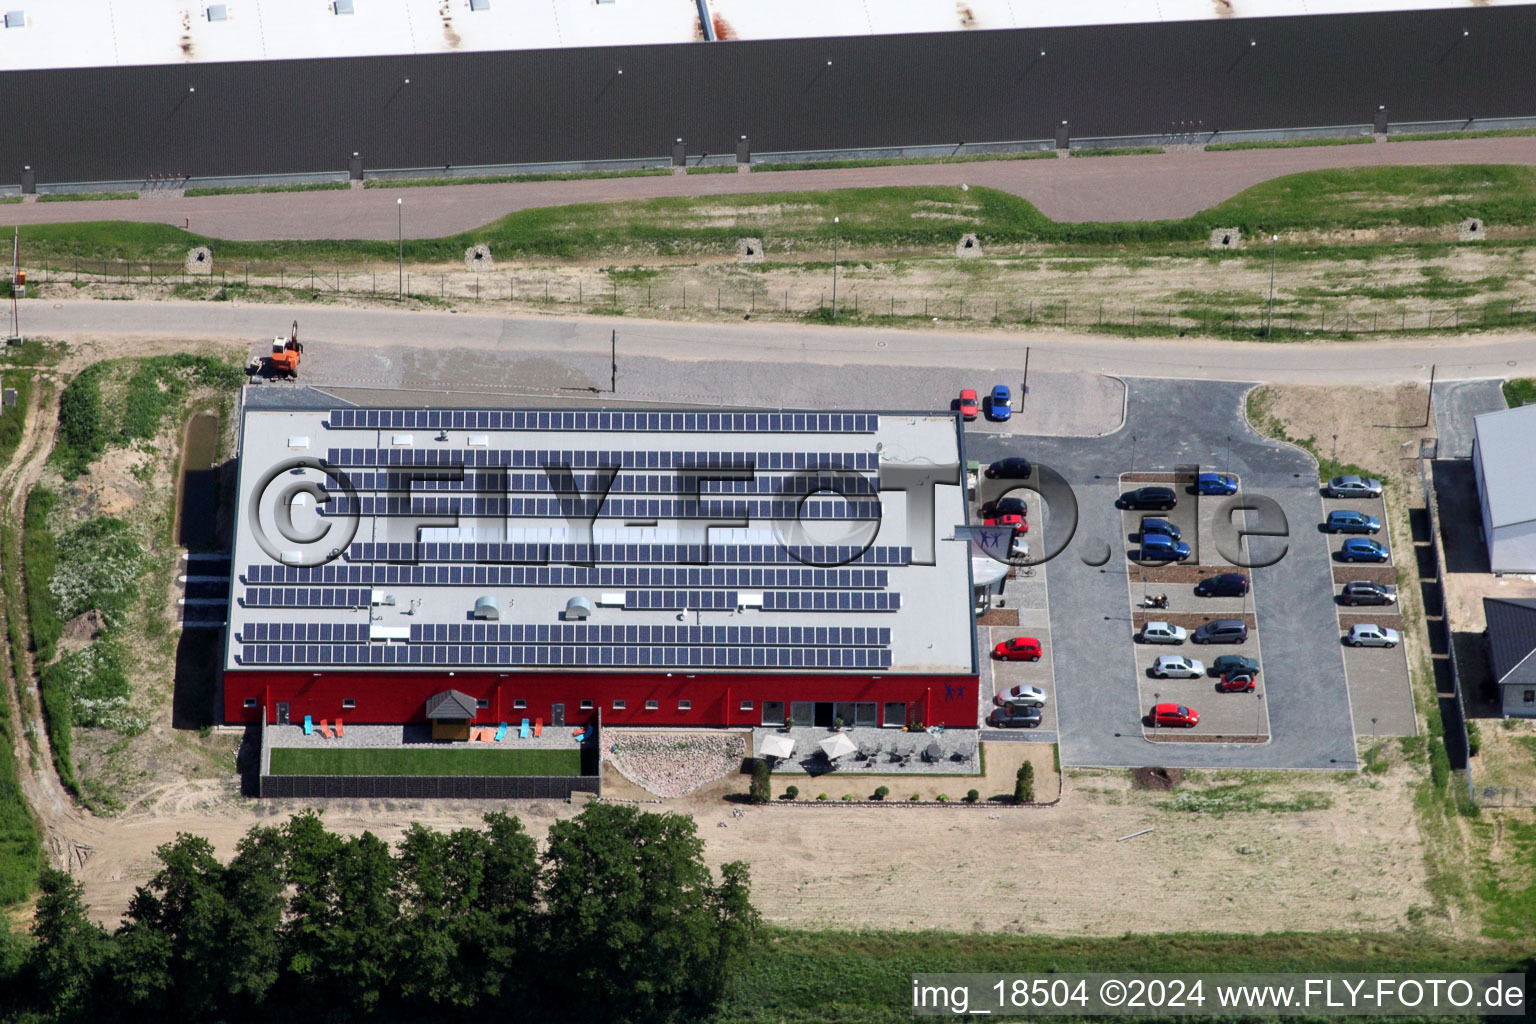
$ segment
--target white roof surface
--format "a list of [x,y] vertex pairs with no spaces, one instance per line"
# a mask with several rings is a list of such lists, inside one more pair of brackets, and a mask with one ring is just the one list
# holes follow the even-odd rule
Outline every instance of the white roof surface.
[[[472,9],[471,0],[228,0],[224,4],[178,0],[8,0],[6,11],[20,13],[20,26],[0,29],[0,70],[179,64],[683,43],[702,40],[696,0],[477,0]],[[1233,0],[1127,0],[960,0],[705,0],[722,39],[757,40],[1207,20],[1469,7],[1467,0]],[[1525,4],[1531,0],[1480,0],[1478,6]]]
[[1474,418],[1474,427],[1484,475],[1484,493],[1491,525],[1496,528],[1536,521],[1536,456],[1533,452],[1532,439],[1536,437],[1536,404],[1483,414]]

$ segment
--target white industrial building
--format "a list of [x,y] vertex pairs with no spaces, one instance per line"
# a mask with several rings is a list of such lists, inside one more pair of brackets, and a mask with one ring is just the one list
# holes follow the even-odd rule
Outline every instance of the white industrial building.
[[1483,537],[1488,550],[1490,571],[1497,574],[1536,573],[1536,443],[1536,404],[1484,414],[1474,419],[1475,437],[1472,455],[1480,501]]

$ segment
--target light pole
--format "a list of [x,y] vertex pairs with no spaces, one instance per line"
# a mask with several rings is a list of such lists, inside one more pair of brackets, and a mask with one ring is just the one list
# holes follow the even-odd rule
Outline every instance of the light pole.
[[397,198],[397,299],[403,298],[403,198]]
[[1332,441],[1331,462],[1337,467],[1337,446],[1338,434],[1332,434]]
[[1374,768],[1376,754],[1377,740],[1377,718],[1373,717],[1371,721],[1373,729],[1372,738],[1372,743],[1370,759],[1370,766]]
[[1154,706],[1151,713],[1152,725],[1155,731],[1158,728],[1157,707],[1160,701],[1160,692],[1154,692]]
[[1272,242],[1271,249],[1272,257],[1268,309],[1265,334],[1266,338],[1270,337],[1272,330],[1275,272],[1276,245],[1278,241],[1278,234],[1272,234]]
[[1262,709],[1264,698],[1262,693],[1257,694],[1257,706],[1255,735],[1261,735],[1263,714]]
[[837,287],[838,265],[838,253],[840,237],[840,217],[834,216],[834,262],[832,286],[832,317],[835,321],[837,314]]

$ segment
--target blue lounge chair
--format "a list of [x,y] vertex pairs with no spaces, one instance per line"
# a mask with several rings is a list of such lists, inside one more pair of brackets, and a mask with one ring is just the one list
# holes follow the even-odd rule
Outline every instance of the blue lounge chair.
[[529,738],[531,731],[529,718],[522,719],[519,731],[519,737],[523,739]]
[[312,735],[313,728],[310,714],[304,717],[304,734],[307,736]]
[[507,723],[501,722],[494,738],[496,742],[501,742],[504,738],[509,728]]

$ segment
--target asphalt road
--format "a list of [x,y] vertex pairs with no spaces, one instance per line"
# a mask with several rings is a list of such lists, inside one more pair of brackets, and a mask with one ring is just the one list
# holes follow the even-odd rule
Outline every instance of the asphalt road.
[[1470,458],[1474,437],[1473,419],[1479,414],[1506,409],[1500,379],[1438,383],[1434,387],[1433,400],[1436,428],[1439,439],[1438,458]]
[[[1301,383],[1426,381],[1433,362],[1441,381],[1536,375],[1536,337],[1524,334],[1381,341],[1274,343],[1081,336],[1056,332],[950,332],[829,327],[756,321],[726,324],[669,323],[630,319],[477,316],[469,314],[257,304],[78,300],[21,304],[23,333],[72,341],[143,338],[246,341],[254,349],[298,319],[314,365],[325,368],[325,384],[379,387],[421,386],[506,391],[608,386],[611,332],[618,332],[619,397],[707,402],[725,373],[762,373],[762,404],[786,404],[779,385],[783,366],[813,375],[818,367],[855,367],[866,383],[895,368],[962,368],[978,388],[994,382],[987,374],[1007,371],[1020,384],[1027,351],[1031,378],[1037,373],[1106,373],[1125,376]],[[662,380],[634,372],[637,357],[674,364]],[[879,389],[837,404],[891,405]],[[690,375],[687,366],[718,365]],[[1025,404],[1045,393],[1032,387]]]
[[[1071,544],[1049,564],[1051,635],[1056,645],[1055,683],[1062,763],[1083,766],[1251,767],[1325,770],[1355,767],[1356,757],[1349,696],[1338,637],[1328,552],[1315,527],[1322,515],[1315,463],[1299,449],[1278,444],[1249,430],[1240,410],[1248,384],[1129,379],[1126,424],[1111,438],[1010,438],[993,435],[968,436],[968,455],[984,462],[1014,453],[1059,470],[1076,494],[1078,522]],[[1279,504],[1288,520],[1289,538],[1251,542],[1256,562],[1287,549],[1274,565],[1252,570],[1272,740],[1267,744],[1160,743],[1154,748],[1144,739],[1129,608],[1120,512],[1114,507],[1122,471],[1167,471],[1192,462],[1241,474],[1245,494],[1267,496]],[[1181,649],[1205,661],[1226,651],[1223,647]],[[1093,566],[1095,552],[1114,551],[1109,561]]]
[[[1253,185],[1277,176],[1323,168],[1383,165],[1490,163],[1536,164],[1536,137],[1495,138],[1208,153],[1180,148],[1161,155],[907,165],[815,171],[668,176],[393,189],[369,189],[84,202],[25,203],[0,209],[0,224],[11,225],[103,220],[122,220],[187,225],[197,233],[225,239],[395,239],[399,230],[415,239],[466,232],[517,210],[566,204],[673,196],[693,196],[893,186],[970,184],[998,189],[1027,198],[1049,217],[1062,222],[1150,220],[1185,217],[1216,204]],[[396,199],[404,199],[404,219],[399,218]]]

